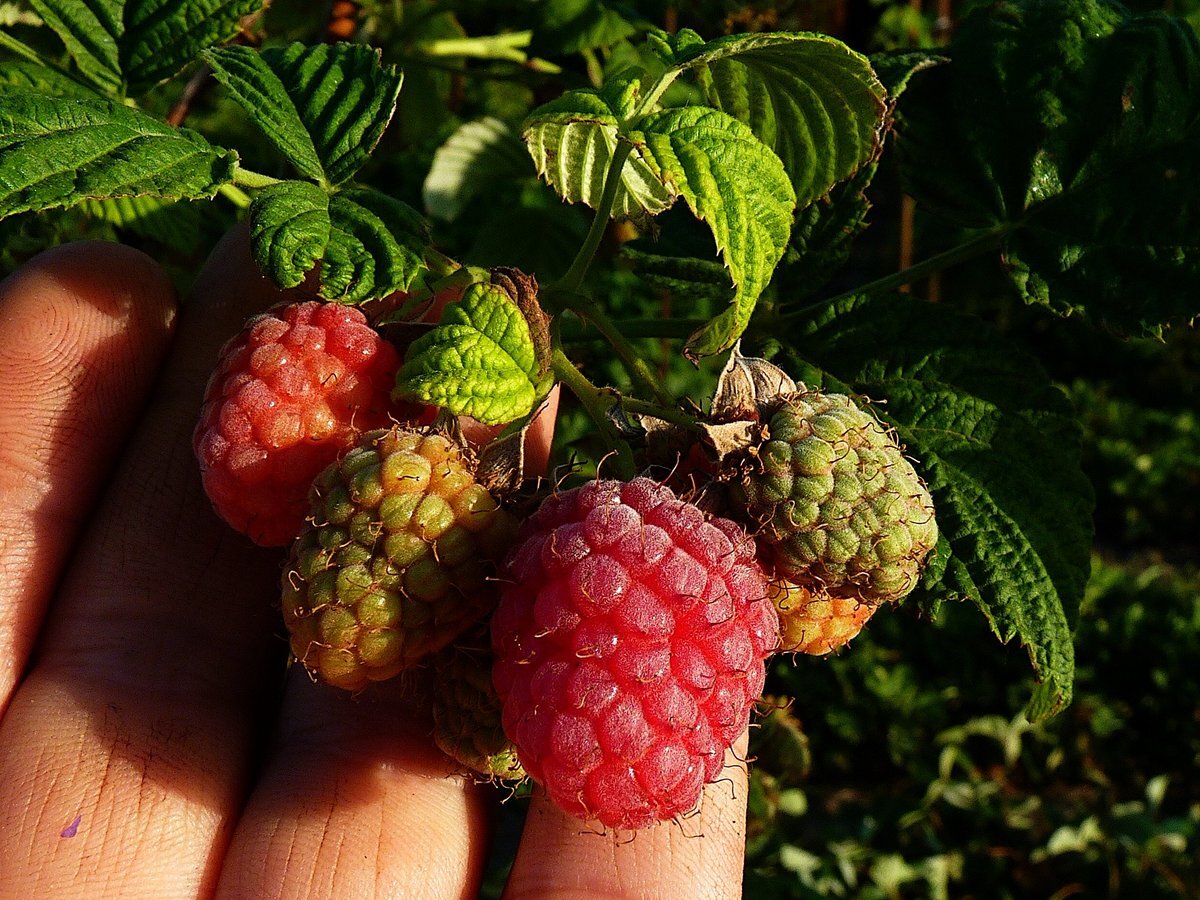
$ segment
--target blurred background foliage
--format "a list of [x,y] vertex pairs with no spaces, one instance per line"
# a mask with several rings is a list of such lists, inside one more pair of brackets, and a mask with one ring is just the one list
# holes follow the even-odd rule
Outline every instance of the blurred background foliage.
[[[1097,494],[1094,566],[1076,637],[1078,672],[1075,701],[1062,715],[1033,727],[1024,720],[1028,663],[1021,648],[997,646],[975,611],[950,604],[935,623],[906,608],[882,611],[847,651],[828,659],[780,659],[770,671],[768,714],[754,731],[746,884],[748,897],[1200,897],[1200,368],[1200,334],[1177,328],[1163,341],[1121,339],[1023,305],[989,262],[974,262],[910,287],[915,295],[981,315],[1040,358],[1075,404],[1084,427],[1084,462]],[[429,212],[440,249],[469,263],[517,265],[548,281],[565,270],[589,223],[588,211],[564,205],[537,179],[516,133],[531,107],[639,59],[635,41],[647,25],[715,32],[810,30],[834,34],[863,52],[943,45],[974,2],[943,0],[629,0],[503,0],[488,2],[274,0],[265,15],[247,23],[242,40],[253,43],[350,38],[371,42],[406,73],[400,109],[363,179]],[[223,196],[213,203],[140,210],[104,203],[0,221],[0,269],[7,272],[47,246],[87,237],[130,242],[163,260],[184,290],[215,238],[242,213],[236,200]],[[724,302],[719,290],[678,271],[648,280],[630,272],[635,252],[710,257],[708,236],[683,221],[672,224],[672,247],[614,225],[591,282],[618,318],[706,315]],[[915,213],[886,157],[870,192],[869,226],[827,292],[892,272],[949,244],[952,238]],[[270,173],[277,164],[257,133],[201,72],[193,70],[141,98],[143,107],[239,149],[252,168]],[[665,342],[645,340],[642,347],[674,392],[699,398],[711,391],[713,368],[693,369]],[[20,3],[0,2],[0,24],[29,44],[59,54],[54,38]],[[426,183],[436,154],[451,137],[488,145],[466,170]],[[487,892],[497,894],[519,830],[523,802],[505,804]],[[591,424],[568,413],[556,438],[564,455],[589,448]],[[1133,8],[1166,10],[1200,28],[1200,0],[1140,0]],[[620,385],[621,373],[598,345],[590,370]],[[775,290],[803,292],[804,274],[784,264]],[[488,124],[474,136],[460,127],[482,120]]]

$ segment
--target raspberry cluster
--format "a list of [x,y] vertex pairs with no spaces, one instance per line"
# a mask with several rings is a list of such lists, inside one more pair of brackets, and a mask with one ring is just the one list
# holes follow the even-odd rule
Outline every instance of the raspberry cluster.
[[[811,392],[788,396],[764,423],[761,442],[738,463],[726,519],[712,515],[652,479],[598,480],[514,503],[523,475],[498,478],[454,427],[433,428],[430,413],[392,400],[401,355],[355,308],[308,301],[276,307],[254,318],[227,344],[209,384],[194,441],[205,487],[219,515],[259,544],[291,546],[281,583],[283,616],[295,660],[330,685],[353,691],[417,668],[431,674],[433,741],[464,770],[489,780],[534,779],[562,810],[611,828],[638,829],[694,810],[705,786],[719,778],[765,684],[765,661],[776,651],[828,654],[856,635],[879,605],[910,590],[937,535],[928,493],[893,439],[848,398]],[[513,456],[500,437],[496,454]]]

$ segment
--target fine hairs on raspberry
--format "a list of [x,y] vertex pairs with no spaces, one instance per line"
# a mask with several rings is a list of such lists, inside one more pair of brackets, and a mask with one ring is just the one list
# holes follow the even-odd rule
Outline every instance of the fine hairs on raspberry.
[[503,704],[503,722],[526,770],[566,812],[616,828],[639,828],[685,814],[697,805],[704,785],[720,778],[727,750],[744,729],[765,680],[764,660],[778,643],[778,622],[752,542],[737,524],[707,515],[649,478],[623,482],[601,480],[549,497],[527,523],[505,567],[506,585],[492,623],[495,686]]
[[390,396],[400,358],[396,350],[369,326],[362,311],[337,304],[312,301],[279,305],[248,320],[243,330],[226,344],[208,385],[193,442],[206,491],[219,516],[260,545],[283,546],[296,537],[307,514],[309,486],[318,473],[353,446],[362,432],[389,425],[393,408]]

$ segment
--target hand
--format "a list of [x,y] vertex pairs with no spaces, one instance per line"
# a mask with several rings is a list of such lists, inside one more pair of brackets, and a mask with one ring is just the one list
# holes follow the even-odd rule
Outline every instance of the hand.
[[[114,244],[78,244],[46,252],[0,285],[0,819],[0,897],[451,897],[476,895],[489,845],[492,809],[503,793],[453,775],[454,767],[433,747],[427,718],[384,685],[356,697],[317,684],[295,667],[284,677],[285,646],[278,606],[279,553],[255,547],[216,518],[202,492],[190,442],[201,394],[219,347],[250,313],[281,299],[250,262],[244,233],[235,230],[213,251],[177,321],[173,290],[162,270],[140,252]],[[630,836],[608,834],[559,812],[542,796],[534,796],[508,887],[509,897],[723,897],[740,895],[746,794],[745,769],[730,755],[729,780],[707,787],[700,815]]]

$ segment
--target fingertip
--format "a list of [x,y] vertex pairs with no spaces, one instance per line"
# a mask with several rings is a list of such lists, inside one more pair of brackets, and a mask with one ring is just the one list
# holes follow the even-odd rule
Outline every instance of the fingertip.
[[116,320],[150,339],[169,335],[174,325],[177,309],[175,290],[169,278],[159,264],[143,251],[118,243],[95,241],[86,241],[58,246],[40,253],[5,281],[3,293],[6,307],[11,307],[14,297],[61,302],[70,301],[90,307],[105,317]]

